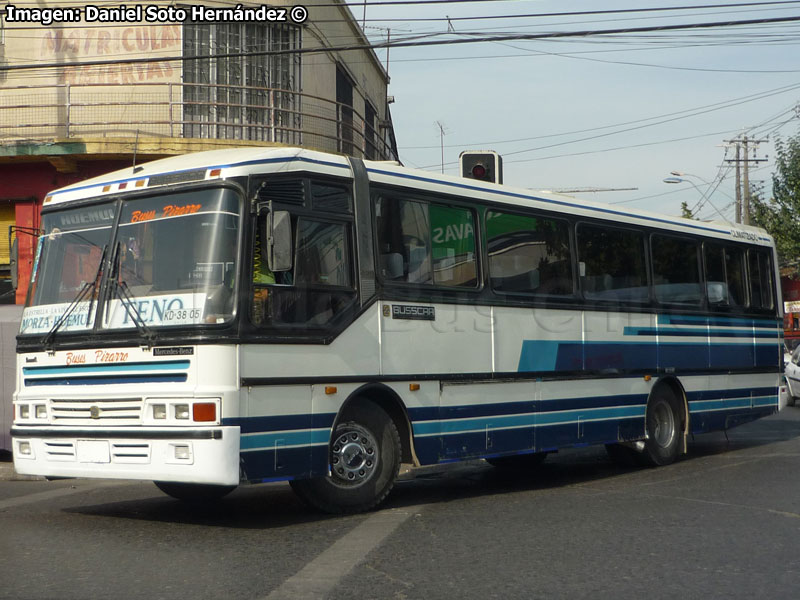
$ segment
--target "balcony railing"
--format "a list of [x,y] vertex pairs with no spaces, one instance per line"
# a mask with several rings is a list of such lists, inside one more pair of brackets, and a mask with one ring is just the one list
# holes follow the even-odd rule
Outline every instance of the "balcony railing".
[[321,97],[278,89],[242,86],[176,83],[138,83],[132,84],[64,84],[0,88],[0,144],[94,137],[112,138],[138,135],[169,138],[196,138],[272,142],[346,154],[375,160],[393,160],[397,159],[390,144],[390,132],[379,123],[368,123],[353,108]]

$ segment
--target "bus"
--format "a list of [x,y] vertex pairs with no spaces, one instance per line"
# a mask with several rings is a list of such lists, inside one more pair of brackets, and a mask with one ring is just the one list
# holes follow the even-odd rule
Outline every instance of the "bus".
[[747,226],[684,219],[404,168],[397,163],[367,161],[295,148],[223,149],[169,158],[112,173],[52,192],[44,199],[40,234],[18,340],[18,362],[12,434],[15,470],[24,475],[151,480],[169,496],[185,500],[220,498],[240,484],[287,481],[303,500],[324,512],[343,513],[374,509],[388,496],[402,468],[480,459],[502,468],[532,466],[562,448],[605,444],[614,461],[667,466],[685,452],[692,434],[726,429],[775,413],[779,408],[783,327],[774,242],[763,230]]

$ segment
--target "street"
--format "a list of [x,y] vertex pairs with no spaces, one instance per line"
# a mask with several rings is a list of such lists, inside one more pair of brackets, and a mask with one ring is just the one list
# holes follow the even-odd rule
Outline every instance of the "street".
[[499,598],[796,598],[800,588],[800,409],[791,406],[775,416],[727,432],[699,436],[690,443],[690,454],[672,466],[656,469],[623,468],[611,463],[602,447],[568,450],[549,457],[542,466],[527,472],[505,472],[477,462],[437,471],[422,470],[415,479],[400,482],[380,512],[344,517],[324,516],[303,505],[284,483],[239,488],[216,506],[192,507],[162,495],[152,483],[101,480],[18,480],[8,476],[0,485],[0,597],[18,600],[159,599],[396,598],[400,599]]

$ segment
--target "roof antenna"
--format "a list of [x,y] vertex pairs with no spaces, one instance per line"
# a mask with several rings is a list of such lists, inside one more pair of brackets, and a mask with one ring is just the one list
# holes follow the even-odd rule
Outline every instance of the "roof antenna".
[[135,142],[133,156],[133,172],[134,174],[143,169],[141,166],[137,168],[136,163],[138,145],[139,129],[137,129],[136,132]]

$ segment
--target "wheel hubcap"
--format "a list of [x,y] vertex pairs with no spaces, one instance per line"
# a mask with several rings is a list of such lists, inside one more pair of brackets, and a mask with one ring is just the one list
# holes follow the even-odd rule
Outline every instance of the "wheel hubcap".
[[362,484],[370,478],[374,472],[378,459],[378,446],[372,435],[364,429],[355,427],[338,435],[332,446],[332,474],[338,482],[352,486]]
[[654,407],[654,424],[653,437],[655,441],[660,447],[665,448],[669,446],[674,438],[676,429],[674,415],[668,403],[664,402],[660,402]]

